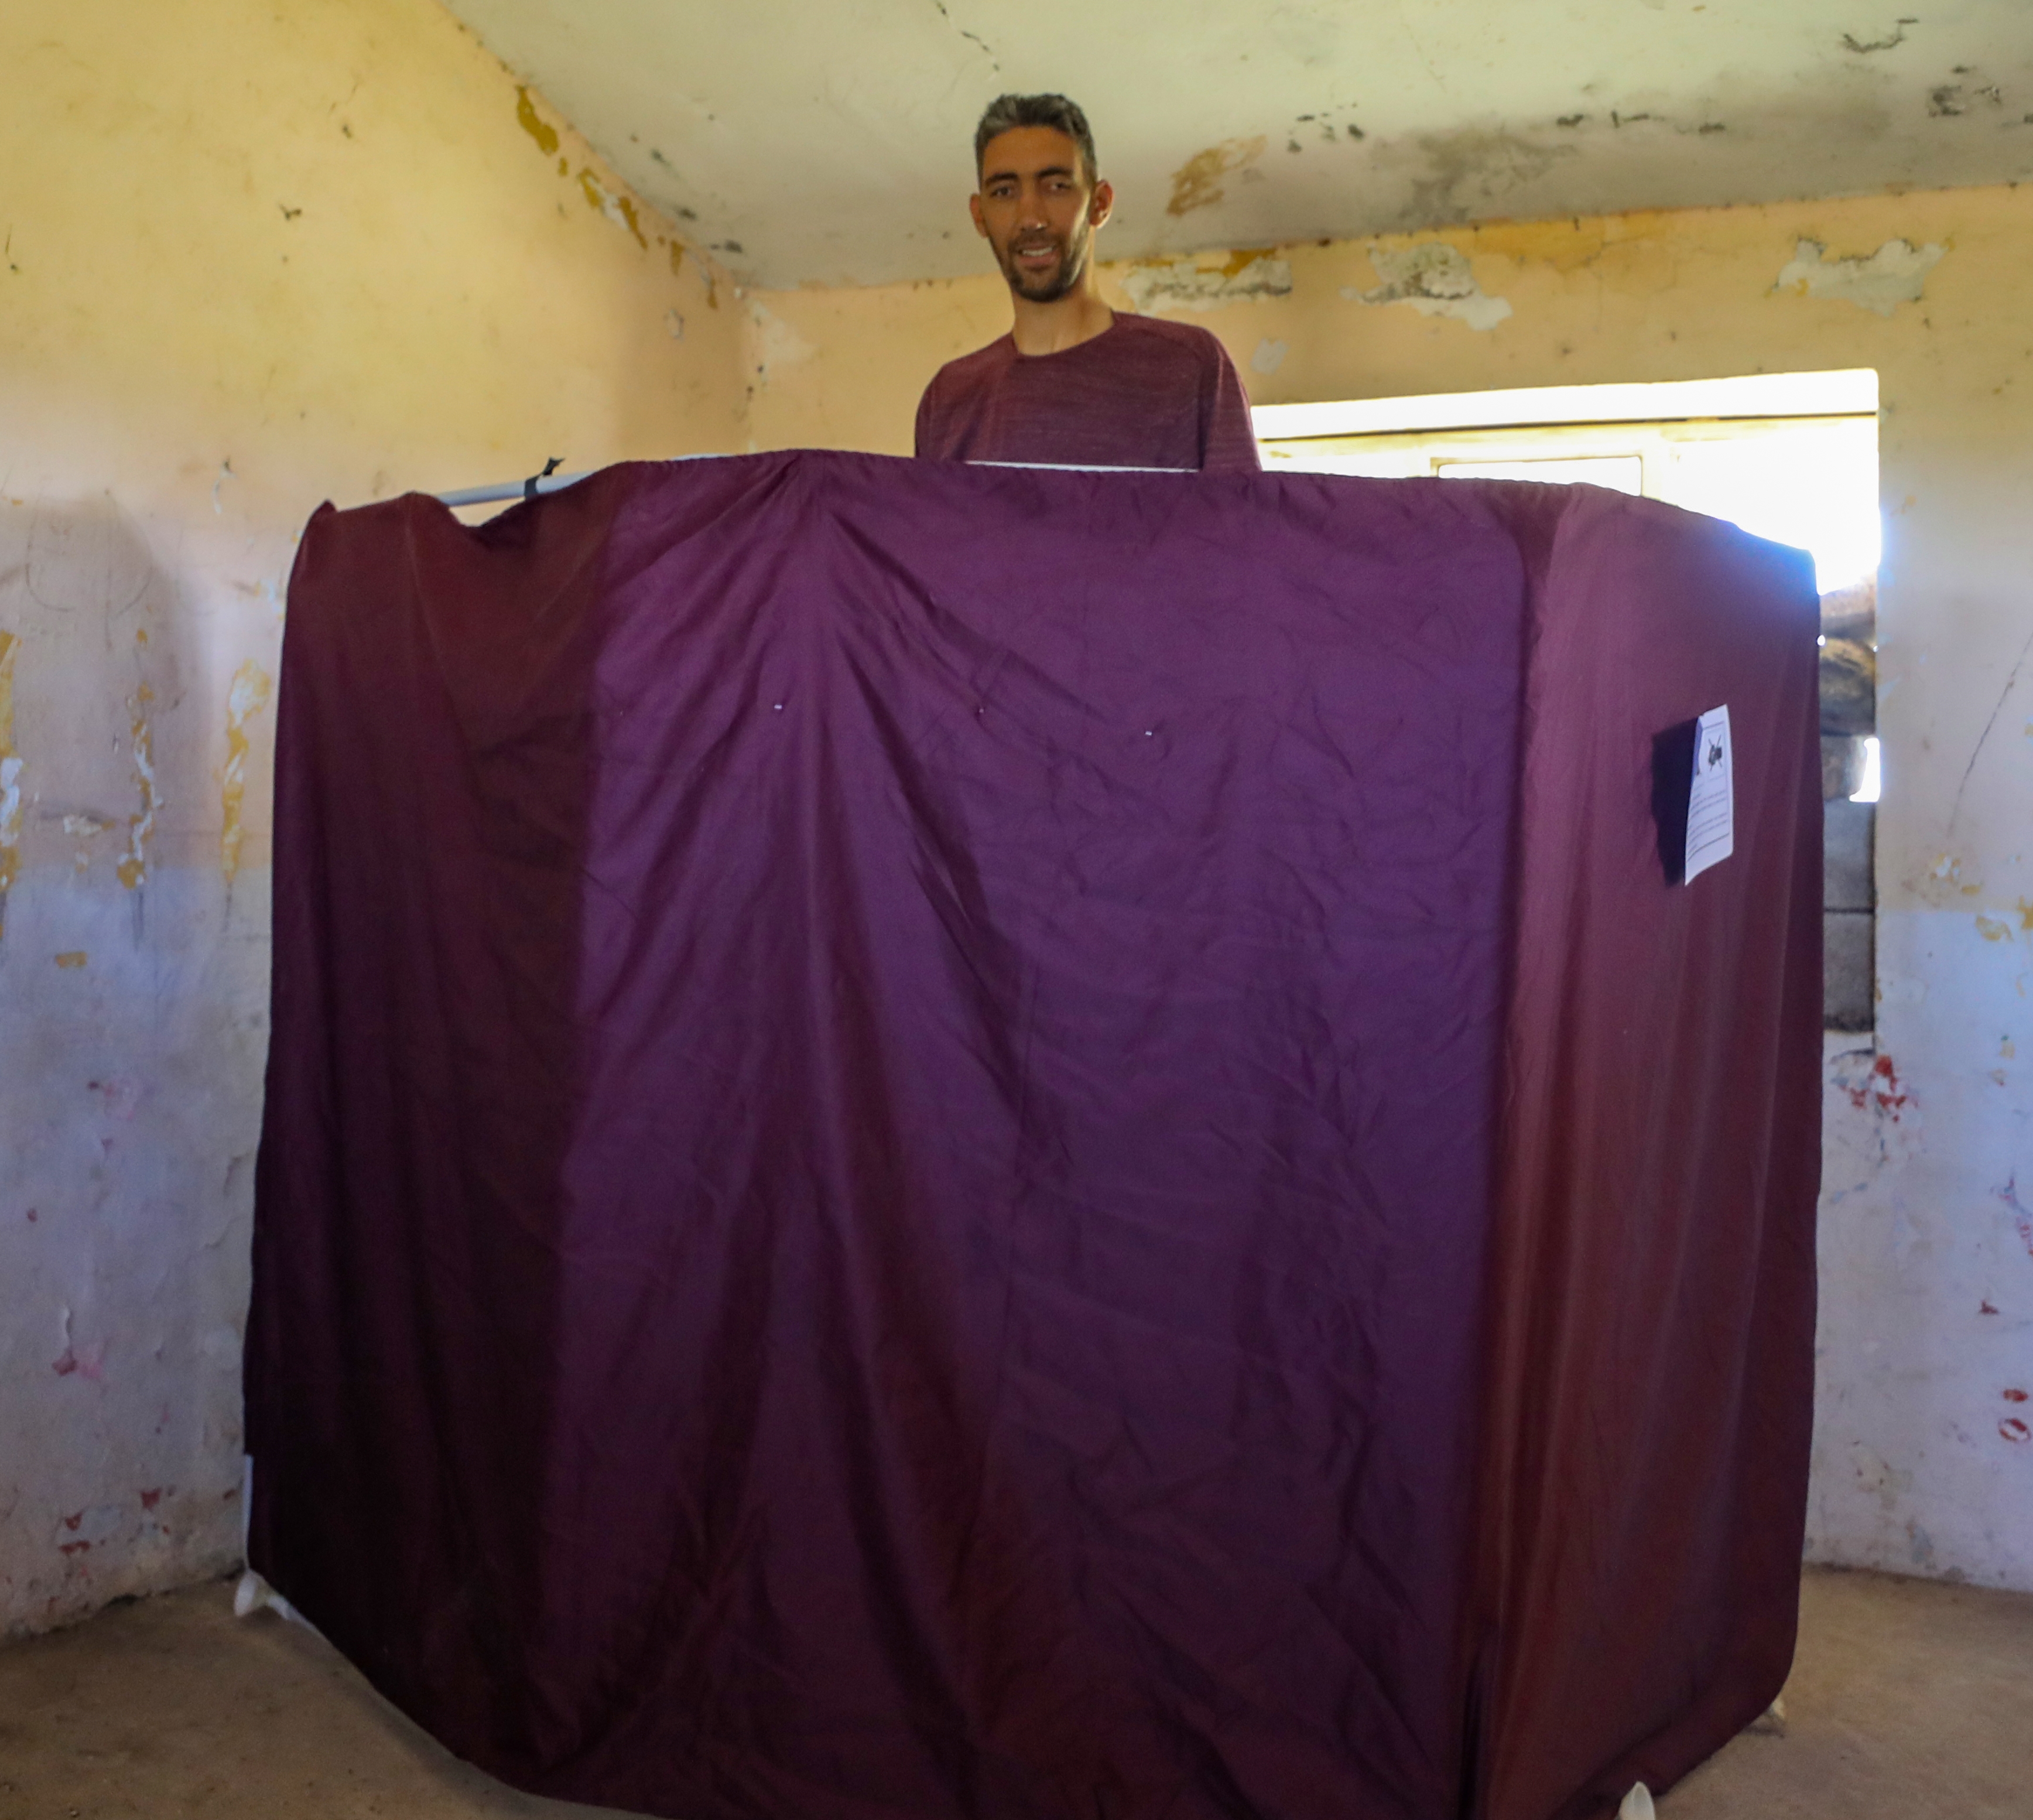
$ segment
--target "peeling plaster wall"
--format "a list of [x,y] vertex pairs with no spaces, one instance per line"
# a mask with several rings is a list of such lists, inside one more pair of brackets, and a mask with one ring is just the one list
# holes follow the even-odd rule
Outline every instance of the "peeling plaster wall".
[[[1492,224],[1379,242],[1294,245],[1260,257],[1290,277],[1203,309],[1211,279],[1178,288],[1174,262],[1111,268],[1104,286],[1119,305],[1138,285],[1153,307],[1179,307],[1220,335],[1262,403],[1863,366],[1880,371],[1885,546],[1878,616],[1885,793],[1878,825],[1879,1024],[1875,1047],[1831,1039],[1822,1230],[1823,1311],[1810,1549],[1818,1559],[2033,1590],[2033,322],[2025,287],[2033,263],[2033,190],[1993,187],[1792,205]],[[878,289],[772,292],[756,300],[807,351],[754,402],[751,432],[762,447],[828,443],[907,453],[916,395],[937,365],[1007,328],[1007,297],[990,277]],[[1235,262],[1213,253],[1198,268],[1219,274]]]
[[284,587],[297,530],[315,505],[515,477],[560,454],[571,465],[739,446],[741,326],[723,281],[436,6],[417,0],[199,0],[169,9],[77,0],[0,11],[0,65],[14,77],[0,126],[0,1635],[39,1627],[230,1564],[239,1551],[239,1351],[266,1020],[272,703]]
[[2033,13],[2021,0],[1958,0],[1915,16],[1825,0],[1436,0],[1391,6],[1331,0],[1189,0],[1098,7],[1083,0],[923,0],[874,7],[824,0],[447,0],[508,65],[540,85],[643,193],[689,218],[744,284],[878,284],[973,271],[973,238],[959,207],[972,182],[968,149],[979,110],[998,92],[1069,89],[1096,127],[1102,167],[1119,193],[1113,245],[1138,258],[1506,219],[1541,219],[2010,182],[2033,175]]

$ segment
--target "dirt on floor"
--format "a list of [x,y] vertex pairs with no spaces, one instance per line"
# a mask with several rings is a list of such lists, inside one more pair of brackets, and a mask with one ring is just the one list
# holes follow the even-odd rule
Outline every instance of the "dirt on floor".
[[[477,1815],[552,1820],[612,1811],[540,1799],[511,1791],[453,1758],[373,1693],[358,1674],[311,1631],[266,1612],[235,1620],[228,1581],[110,1608],[75,1628],[0,1650],[0,1820],[103,1820],[205,1815],[211,1820],[462,1820]],[[1803,1581],[1802,1638],[1781,1734],[1761,1727],[1738,1739],[1659,1802],[1660,1820],[2023,1820],[2033,1817],[2033,1597],[1872,1575],[1810,1571]]]

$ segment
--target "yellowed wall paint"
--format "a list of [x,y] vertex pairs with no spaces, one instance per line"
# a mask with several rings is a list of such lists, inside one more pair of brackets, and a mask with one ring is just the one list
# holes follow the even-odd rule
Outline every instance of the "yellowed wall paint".
[[431,0],[192,0],[172,6],[28,2],[0,11],[0,1636],[221,1567],[238,1546],[238,1329],[246,1294],[247,1218],[265,1040],[274,706],[284,589],[299,527],[316,506],[517,478],[557,455],[571,467],[740,446],[744,326],[719,275]]
[[[156,9],[88,0],[71,7],[17,9],[0,20],[0,63],[20,76],[0,119],[0,168],[8,173],[0,313],[0,511],[40,523],[44,572],[61,567],[140,594],[112,607],[141,624],[184,609],[252,610],[251,630],[268,663],[294,534],[313,507],[519,477],[556,455],[576,470],[623,459],[732,449],[742,444],[741,324],[721,296],[725,283],[443,11],[420,0],[212,0]],[[245,653],[197,655],[177,637],[169,653],[140,657],[123,695],[170,667],[210,697],[212,739],[222,739],[228,678]],[[192,813],[223,753],[165,786],[185,807],[155,835],[181,859],[219,841]],[[244,815],[243,863],[266,855],[265,782]],[[28,655],[21,685],[26,716],[49,698]],[[54,837],[29,818],[24,863],[51,856]]]
[[[1417,236],[1261,249],[1290,268],[1290,294],[1175,313],[1222,336],[1259,403],[1559,384],[1690,378],[1743,372],[1882,364],[1892,375],[1949,361],[1979,384],[2017,343],[2016,270],[2033,234],[2033,193],[2002,187],[1761,208],[1648,212],[1569,222],[1496,223]],[[859,448],[906,453],[915,395],[937,365],[1007,329],[1009,308],[1001,279],[987,272],[978,279],[862,289],[756,292],[752,301],[818,350],[798,377],[773,376],[751,429],[766,448],[818,440],[822,427],[859,430]],[[1889,320],[1850,303],[1775,291],[1774,281],[1802,238],[1822,242],[1831,256],[1869,252],[1899,237],[1952,250],[1929,279],[1923,308],[1903,304]],[[1488,331],[1401,303],[1362,303],[1382,283],[1368,257],[1437,242],[1466,255],[1483,291],[1511,302],[1512,315]],[[1129,307],[1124,280],[1144,268],[1111,264],[1101,269],[1103,290],[1118,307]],[[1252,364],[1267,343],[1286,344],[1271,373]],[[1214,253],[1196,261],[1210,270],[1236,270],[1237,258]]]
[[[17,78],[0,119],[0,167],[8,172],[7,309],[0,315],[0,367],[8,384],[114,404],[124,421],[181,410],[185,449],[230,424],[238,448],[205,450],[204,485],[230,455],[245,489],[262,487],[260,449],[326,466],[344,453],[334,489],[360,499],[414,483],[451,485],[471,478],[476,456],[522,462],[539,449],[590,466],[605,459],[725,448],[739,395],[730,333],[717,335],[700,267],[672,275],[670,235],[566,129],[567,176],[518,119],[533,103],[451,19],[417,0],[202,0],[169,9],[83,0],[74,7],[14,9],[0,26],[0,53]],[[638,213],[636,232],[606,219],[585,178]],[[686,339],[671,338],[668,310],[686,318]]]
[[244,811],[250,740],[250,721],[268,705],[272,689],[272,678],[250,658],[242,662],[234,674],[227,696],[226,726],[227,757],[221,776],[222,829],[220,846],[220,869],[229,886],[239,873],[246,833]]

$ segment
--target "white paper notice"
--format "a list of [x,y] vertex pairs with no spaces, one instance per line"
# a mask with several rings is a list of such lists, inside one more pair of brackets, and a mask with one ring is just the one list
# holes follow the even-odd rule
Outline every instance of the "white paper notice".
[[1731,856],[1733,851],[1733,792],[1728,713],[1726,705],[1703,713],[1696,723],[1695,746],[1687,829],[1685,879],[1690,882],[1698,874]]

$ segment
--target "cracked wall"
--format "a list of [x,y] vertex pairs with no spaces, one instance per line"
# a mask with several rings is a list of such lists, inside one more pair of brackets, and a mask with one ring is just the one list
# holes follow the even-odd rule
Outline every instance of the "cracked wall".
[[[1885,784],[1877,822],[1878,1024],[1876,1038],[1831,1039],[1822,1236],[1823,1296],[1810,1548],[1822,1560],[2033,1589],[2033,1443],[2017,1393],[2033,1387],[2033,449],[2026,434],[2033,346],[2016,299],[2033,260],[2033,189],[2001,186],[1783,205],[1455,226],[1443,231],[1117,264],[1102,274],[1111,302],[1183,313],[1221,336],[1260,403],[1868,366],[1881,376],[1881,470],[1886,544],[1879,592],[1879,721]],[[987,275],[910,286],[766,293],[767,308],[814,352],[758,407],[751,432],[764,448],[818,442],[906,453],[917,394],[937,365],[1005,331],[1007,294]],[[1278,282],[1222,294],[1229,268],[1275,269]]]
[[266,1020],[273,704],[284,590],[297,530],[314,507],[517,477],[560,454],[573,466],[736,445],[741,427],[740,328],[720,275],[444,13],[412,1],[211,1],[154,11],[84,0],[62,15],[0,16],[0,65],[22,76],[0,124],[0,1635],[66,1621],[107,1601],[227,1568],[240,1549],[239,1362]]

